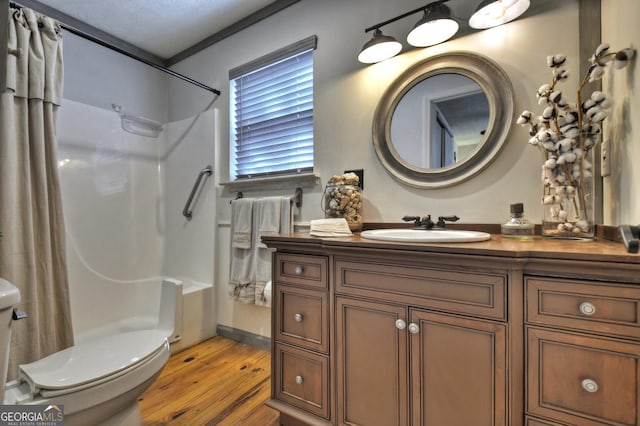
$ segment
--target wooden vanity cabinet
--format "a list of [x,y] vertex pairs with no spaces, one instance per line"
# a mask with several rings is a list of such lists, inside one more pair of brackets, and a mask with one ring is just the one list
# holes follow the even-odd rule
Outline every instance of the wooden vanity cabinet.
[[637,284],[586,279],[568,279],[530,275],[525,278],[527,293],[527,410],[530,415],[548,419],[557,423],[582,426],[621,425],[635,426],[640,425],[640,299],[640,289]]
[[358,238],[320,239],[301,234],[266,238],[267,245],[277,249],[274,258],[274,303],[272,313],[272,398],[268,404],[281,412],[280,423],[286,426],[317,425],[390,426],[640,426],[640,256],[626,254],[622,245],[601,241],[579,243],[538,239],[524,243],[493,236],[490,241],[460,245],[375,242]]
[[274,253],[273,258],[273,279],[272,342],[272,393],[274,397],[268,404],[284,413],[280,419],[286,419],[291,406],[299,411],[298,417],[303,420],[290,420],[290,424],[328,424],[331,408],[329,345],[330,328],[329,309],[328,256],[309,254]]

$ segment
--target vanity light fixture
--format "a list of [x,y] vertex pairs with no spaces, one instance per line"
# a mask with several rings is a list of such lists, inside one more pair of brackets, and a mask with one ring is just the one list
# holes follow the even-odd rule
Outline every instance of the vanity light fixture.
[[407,36],[407,42],[411,45],[417,47],[426,47],[441,43],[449,39],[455,35],[459,28],[459,24],[452,17],[450,8],[442,3],[436,3],[425,9],[423,18],[419,20],[411,31]]
[[[411,45],[417,47],[426,47],[441,43],[448,40],[456,34],[459,28],[458,19],[453,16],[449,7],[443,4],[451,0],[436,0],[421,7],[410,11],[398,16],[365,29],[365,33],[374,31],[373,38],[364,45],[358,57],[360,62],[369,64],[379,62],[390,58],[398,54],[402,49],[402,44],[393,37],[382,34],[381,27],[422,11],[424,15],[416,24],[407,37],[407,42]],[[469,27],[476,29],[485,29],[497,26],[512,21],[525,12],[530,4],[530,0],[483,0],[469,20]]]
[[485,29],[495,27],[511,21],[523,14],[530,7],[530,0],[483,0],[469,20],[470,27],[477,29]]
[[383,35],[379,28],[376,28],[372,39],[370,40],[363,46],[362,50],[358,56],[358,60],[363,63],[376,63],[392,57],[398,54],[402,49],[402,44],[395,39],[394,37]]

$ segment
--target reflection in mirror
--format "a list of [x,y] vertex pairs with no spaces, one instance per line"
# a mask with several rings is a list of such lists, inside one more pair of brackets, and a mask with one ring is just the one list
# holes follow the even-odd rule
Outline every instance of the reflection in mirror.
[[392,82],[383,95],[376,109],[373,120],[373,142],[376,153],[382,164],[393,177],[407,185],[423,188],[440,188],[455,185],[471,178],[486,168],[495,159],[505,142],[513,121],[514,98],[512,85],[507,75],[495,62],[481,55],[469,52],[450,52],[431,57],[413,65]]
[[474,80],[459,74],[448,73],[435,75],[420,82],[405,94],[398,104],[391,120],[391,136],[394,146],[400,157],[410,164],[422,168],[439,168],[449,166],[459,161],[463,161],[473,153],[483,138],[489,123],[489,107],[488,100],[481,87]]

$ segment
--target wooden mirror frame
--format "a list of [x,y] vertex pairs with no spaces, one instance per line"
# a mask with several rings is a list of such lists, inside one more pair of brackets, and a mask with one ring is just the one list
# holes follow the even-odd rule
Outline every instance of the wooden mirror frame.
[[[410,67],[395,80],[384,93],[376,109],[373,120],[373,142],[376,153],[382,164],[393,177],[404,184],[420,188],[441,188],[455,185],[469,179],[482,171],[495,159],[505,142],[513,122],[514,100],[514,91],[510,80],[502,68],[490,59],[475,53],[460,51],[437,55],[426,59]],[[490,110],[489,123],[483,138],[474,152],[462,161],[446,167],[435,169],[426,169],[417,167],[402,159],[394,147],[391,137],[391,121],[397,106],[404,95],[421,81],[433,76],[448,73],[460,74],[474,80],[482,89],[487,97]]]

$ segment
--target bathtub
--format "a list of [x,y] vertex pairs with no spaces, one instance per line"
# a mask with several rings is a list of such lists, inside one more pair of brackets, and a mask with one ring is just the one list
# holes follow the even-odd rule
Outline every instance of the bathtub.
[[[72,312],[74,324],[74,337],[76,342],[94,338],[98,336],[138,330],[153,329],[161,329],[170,340],[175,333],[176,321],[182,297],[181,293],[182,285],[181,281],[169,278],[165,278],[129,283],[111,283],[107,286],[100,286],[95,282],[88,286],[95,292],[93,298],[87,299],[80,306],[72,304]],[[120,303],[113,303],[115,298]]]
[[174,334],[169,340],[171,344],[172,351],[176,352],[194,345],[212,337],[216,335],[216,324],[213,285],[208,283],[204,283],[188,279],[180,281],[180,290],[178,293],[179,300],[176,306],[176,312]]
[[[216,335],[216,323],[213,285],[189,279],[179,279],[162,277],[133,281],[109,281],[95,275],[86,279],[82,286],[78,285],[70,289],[74,334],[77,342],[100,335],[160,327],[168,331],[167,336],[173,352],[184,349]],[[171,287],[175,288],[169,300],[166,295]],[[170,321],[166,317],[170,311]],[[170,310],[167,304],[171,304]]]

